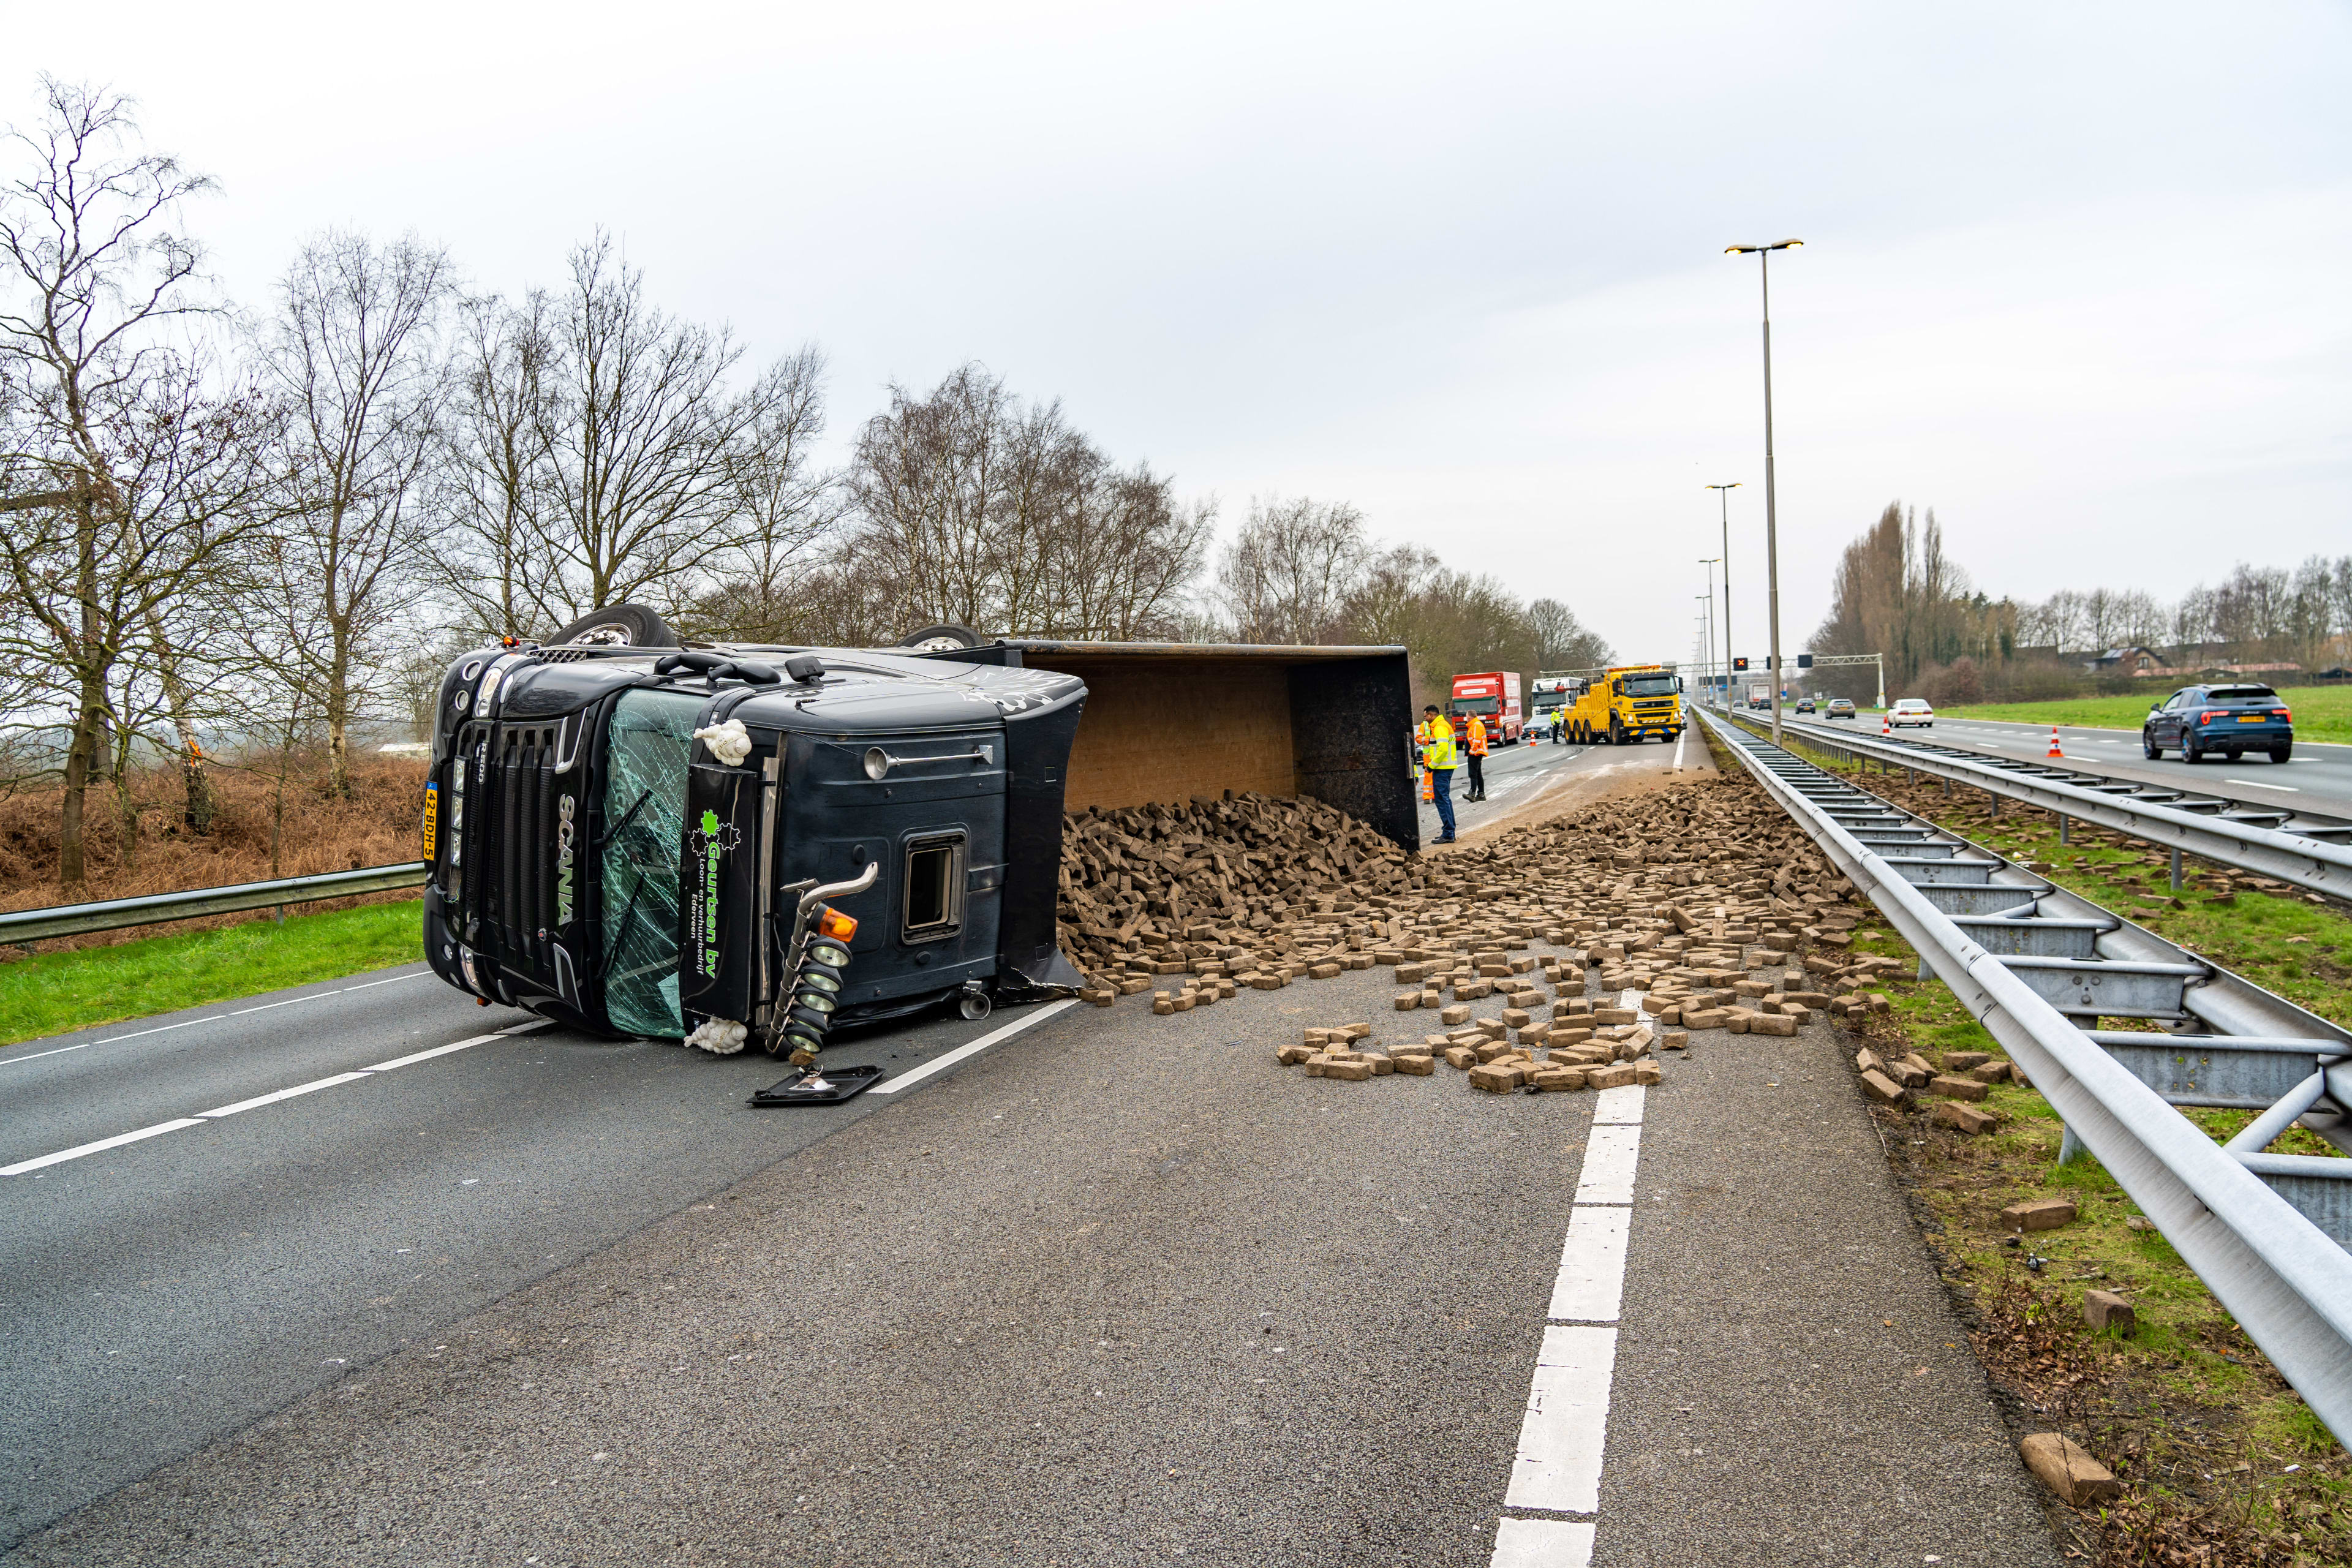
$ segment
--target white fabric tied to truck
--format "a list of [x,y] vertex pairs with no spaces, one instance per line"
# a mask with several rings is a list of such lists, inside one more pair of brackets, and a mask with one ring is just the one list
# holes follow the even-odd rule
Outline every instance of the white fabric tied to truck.
[[730,719],[719,725],[701,728],[693,731],[693,739],[703,742],[713,756],[723,764],[730,766],[739,765],[750,755],[753,742],[741,721]]

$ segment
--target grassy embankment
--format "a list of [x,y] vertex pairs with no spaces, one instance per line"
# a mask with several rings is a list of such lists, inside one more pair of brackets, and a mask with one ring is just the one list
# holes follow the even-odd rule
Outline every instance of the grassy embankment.
[[[1941,1258],[1948,1286],[1975,1319],[1974,1345],[2021,1430],[2062,1429],[2109,1465],[2129,1488],[2116,1507],[2074,1515],[2078,1551],[2089,1561],[2121,1563],[2228,1563],[2300,1568],[2352,1563],[2352,1459],[2095,1159],[2055,1164],[2063,1127],[2046,1100],[2028,1086],[1993,1085],[1983,1106],[2000,1118],[1991,1135],[1968,1138],[1928,1121],[1934,1100],[1875,1110],[1894,1163]],[[1875,773],[1858,781],[2333,1020],[2350,1023],[2352,924],[2340,910],[2251,888],[2252,879],[2219,868],[2199,867],[2200,890],[2178,900],[2163,890],[2165,858],[2114,835],[2079,831],[2062,847],[2053,818],[2008,804],[1997,819],[1964,796],[1947,802],[1937,784],[1904,784]],[[1937,1066],[1947,1052],[2002,1050],[1940,982],[1915,982],[1916,954],[1889,930],[1864,922],[1853,950],[1892,957],[1903,967],[1880,982],[1894,1007],[1863,1025],[1882,1054],[1915,1049]],[[2073,1198],[2081,1213],[2063,1229],[2014,1237],[1999,1216],[2004,1205],[2053,1194]],[[2084,1291],[2115,1289],[2134,1304],[2138,1326],[2129,1337],[2089,1331],[2081,1316]],[[2245,1125],[2250,1113],[2190,1110],[2185,1113],[2219,1141]],[[2291,1129],[2273,1149],[2313,1155],[2336,1152],[2307,1130]]]
[[[2178,689],[2177,683],[2148,693],[2038,702],[1965,705],[1937,710],[1939,718],[2108,728],[2137,732],[2152,701],[2161,701]],[[2297,741],[2352,742],[2352,685],[2278,689],[2291,712]]]
[[121,1020],[136,1018],[419,961],[420,902],[412,899],[288,918],[282,925],[267,916],[235,925],[26,956],[0,965],[0,1046]]

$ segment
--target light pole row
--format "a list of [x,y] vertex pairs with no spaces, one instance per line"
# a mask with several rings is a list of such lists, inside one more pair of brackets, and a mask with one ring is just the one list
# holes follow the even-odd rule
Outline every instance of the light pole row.
[[[1759,255],[1762,292],[1762,331],[1768,572],[1768,607],[1772,739],[1777,745],[1782,739],[1782,668],[1778,606],[1776,479],[1772,420],[1769,282],[1769,254],[1801,246],[1801,240],[1792,238],[1763,245],[1736,245],[1727,247],[1726,254]],[[1727,500],[1725,504],[1726,595],[1727,598],[1726,636],[1728,640]],[[1722,492],[1734,486],[1709,486]],[[1727,679],[1730,662],[1727,655]]]

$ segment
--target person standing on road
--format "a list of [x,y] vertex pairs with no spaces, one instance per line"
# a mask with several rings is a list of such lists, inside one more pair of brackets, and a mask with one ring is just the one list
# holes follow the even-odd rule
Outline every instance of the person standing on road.
[[1562,742],[1564,726],[1564,709],[1554,709],[1550,721],[1550,740],[1555,745]]
[[1469,783],[1465,799],[1473,802],[1483,801],[1486,797],[1483,773],[1483,763],[1488,752],[1486,730],[1480,716],[1475,712],[1468,717],[1467,740]]
[[1441,714],[1435,703],[1424,707],[1424,720],[1417,733],[1423,767],[1428,771],[1433,784],[1433,799],[1444,828],[1435,844],[1452,843],[1455,838],[1455,825],[1451,796],[1451,782],[1457,761],[1453,726]]

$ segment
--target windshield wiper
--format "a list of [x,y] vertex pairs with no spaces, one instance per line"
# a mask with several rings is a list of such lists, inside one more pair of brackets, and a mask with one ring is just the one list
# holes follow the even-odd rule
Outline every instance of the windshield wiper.
[[641,871],[634,884],[619,921],[615,925],[608,943],[605,958],[597,973],[597,981],[601,985],[609,974],[620,951],[622,939],[627,932],[630,918],[633,914],[645,884],[645,879]]
[[607,830],[606,837],[608,842],[616,841],[639,811],[647,804],[654,790],[650,786],[642,793],[616,823]]

